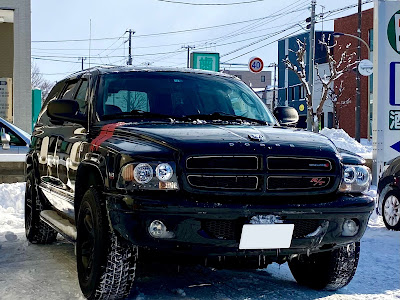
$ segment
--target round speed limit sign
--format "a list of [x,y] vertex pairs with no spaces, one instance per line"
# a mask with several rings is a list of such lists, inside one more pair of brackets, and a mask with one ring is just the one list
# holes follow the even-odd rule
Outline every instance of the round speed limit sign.
[[249,61],[248,66],[250,71],[254,73],[258,73],[261,72],[264,66],[263,62],[260,58],[256,57],[252,57]]

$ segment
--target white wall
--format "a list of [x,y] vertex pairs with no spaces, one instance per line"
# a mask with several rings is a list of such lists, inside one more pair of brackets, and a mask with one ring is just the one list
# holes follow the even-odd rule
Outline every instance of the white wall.
[[0,0],[0,9],[10,9],[14,10],[14,59],[13,90],[14,124],[24,130],[31,133],[32,112],[31,89],[31,5],[30,0]]

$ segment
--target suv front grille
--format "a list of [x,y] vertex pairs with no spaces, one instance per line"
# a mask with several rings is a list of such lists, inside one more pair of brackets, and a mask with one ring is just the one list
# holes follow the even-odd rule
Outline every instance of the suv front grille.
[[[234,220],[206,220],[202,222],[202,228],[210,237],[218,239],[229,240],[234,240],[239,241],[240,239],[242,227],[245,223],[244,221]],[[300,220],[284,220],[284,224],[294,224],[293,238],[303,238],[307,235],[313,232],[317,229],[320,224],[320,220],[311,219],[307,219],[303,220],[299,219]]]
[[230,193],[249,192],[255,195],[278,194],[312,193],[317,194],[333,192],[334,185],[338,183],[337,176],[338,168],[333,159],[318,158],[310,157],[288,157],[252,155],[225,155],[220,156],[212,155],[206,155],[202,156],[191,156],[186,159],[185,164],[185,183],[190,192],[193,188],[197,191],[204,190],[207,192],[213,190],[217,192],[229,191]]
[[259,170],[259,161],[257,156],[199,156],[197,157],[189,157],[186,162],[186,168],[190,170],[192,169],[203,170]]
[[188,175],[187,177],[189,184],[193,186],[198,188],[219,189],[229,189],[233,190],[237,189],[250,190],[256,190],[258,187],[258,181],[259,181],[257,176],[231,176],[227,175],[217,176],[195,175]]

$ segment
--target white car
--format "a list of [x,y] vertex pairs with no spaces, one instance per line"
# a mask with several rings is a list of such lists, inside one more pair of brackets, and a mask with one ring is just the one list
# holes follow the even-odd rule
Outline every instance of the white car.
[[[1,118],[0,119],[1,144],[0,153],[0,160],[12,160],[25,161],[25,156],[29,149],[31,135],[14,125]],[[21,158],[22,159],[16,159],[17,156]],[[12,154],[11,159],[9,158]]]

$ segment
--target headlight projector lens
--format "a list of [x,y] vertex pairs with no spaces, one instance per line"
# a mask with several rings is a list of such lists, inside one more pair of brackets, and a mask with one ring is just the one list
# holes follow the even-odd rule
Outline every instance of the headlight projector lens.
[[145,163],[141,163],[137,165],[134,170],[134,178],[138,183],[143,184],[150,182],[153,177],[153,170],[151,166],[149,164]]
[[356,171],[354,167],[350,166],[348,167],[346,167],[344,171],[344,182],[348,184],[349,184],[353,183],[356,179]]
[[161,181],[167,181],[171,178],[173,174],[173,170],[171,166],[167,163],[162,163],[158,165],[156,169],[156,174],[157,178]]

